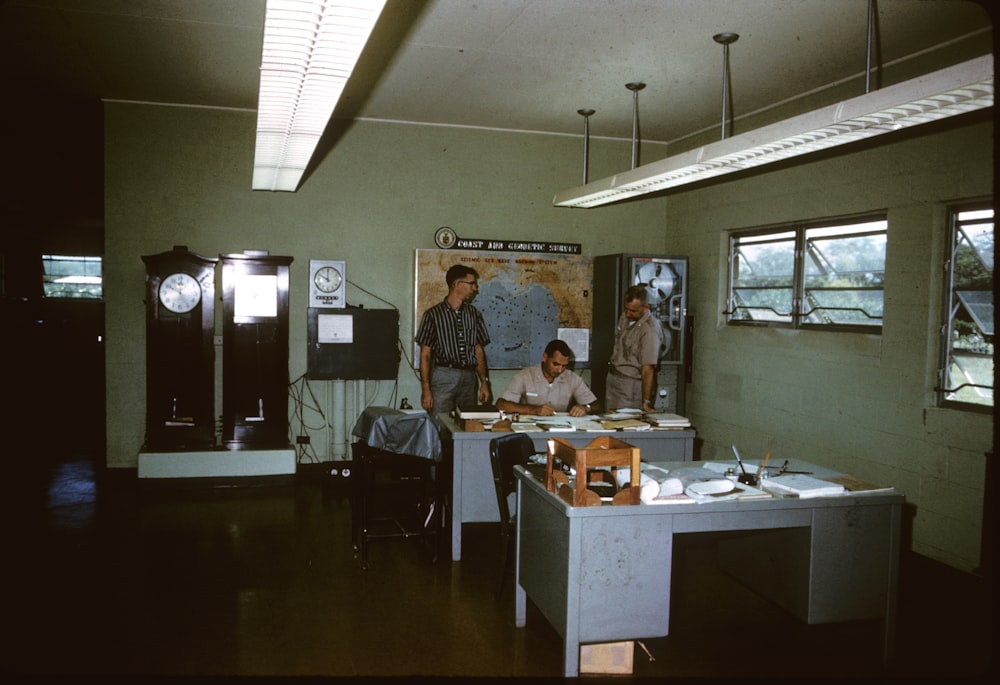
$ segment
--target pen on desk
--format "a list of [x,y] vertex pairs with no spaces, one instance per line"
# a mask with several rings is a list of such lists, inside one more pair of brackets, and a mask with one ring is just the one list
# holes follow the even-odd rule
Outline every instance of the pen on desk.
[[777,470],[776,475],[788,474],[792,474],[813,475],[813,471],[808,471],[790,470],[787,468],[789,464],[789,460],[787,458],[783,463],[781,467]]
[[759,481],[763,473],[767,466],[768,462],[770,458],[770,450],[766,455],[764,460],[758,470],[757,477]]
[[738,464],[742,472],[746,475],[746,470],[743,464],[738,450],[735,445],[732,445],[732,449],[736,458]]

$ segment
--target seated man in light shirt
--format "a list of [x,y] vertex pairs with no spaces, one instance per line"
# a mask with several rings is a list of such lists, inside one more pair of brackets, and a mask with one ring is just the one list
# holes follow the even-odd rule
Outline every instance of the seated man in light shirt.
[[571,416],[578,417],[598,412],[596,396],[579,375],[567,368],[571,362],[572,351],[564,341],[556,339],[549,342],[542,355],[541,364],[520,370],[513,378],[495,404],[501,412],[545,416],[551,416],[557,413],[567,413]]

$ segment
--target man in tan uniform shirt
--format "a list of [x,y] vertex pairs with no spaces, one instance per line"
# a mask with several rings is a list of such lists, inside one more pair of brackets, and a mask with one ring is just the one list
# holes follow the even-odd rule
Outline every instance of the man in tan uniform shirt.
[[634,408],[649,412],[655,411],[653,394],[655,390],[656,372],[662,345],[662,334],[659,323],[650,313],[645,285],[637,285],[629,288],[624,295],[624,311],[617,322],[614,345],[609,362],[610,366],[606,384],[606,407],[608,411],[626,408]]

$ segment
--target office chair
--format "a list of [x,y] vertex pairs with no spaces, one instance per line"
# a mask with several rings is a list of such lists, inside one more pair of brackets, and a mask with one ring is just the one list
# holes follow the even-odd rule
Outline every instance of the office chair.
[[490,441],[490,455],[499,512],[501,539],[501,551],[498,580],[494,599],[499,599],[502,593],[506,578],[512,572],[509,568],[511,556],[509,552],[514,545],[516,529],[516,507],[512,512],[511,501],[517,493],[517,482],[513,470],[514,465],[528,466],[530,457],[536,453],[533,442],[530,437],[523,433],[507,433]]
[[359,440],[351,445],[355,469],[351,479],[356,481],[351,499],[352,511],[352,540],[356,558],[360,557],[363,570],[370,570],[369,543],[374,539],[415,538],[421,543],[420,552],[431,564],[438,562],[438,534],[441,518],[439,485],[435,476],[434,462],[428,458],[376,449]]

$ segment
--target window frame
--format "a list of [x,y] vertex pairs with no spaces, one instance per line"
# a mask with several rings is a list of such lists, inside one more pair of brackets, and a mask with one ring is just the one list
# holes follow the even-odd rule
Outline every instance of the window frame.
[[[104,301],[103,276],[104,257],[99,255],[41,254],[42,299],[47,300],[75,300]],[[59,277],[98,278],[98,282],[67,282],[65,287],[57,291],[50,288],[50,285],[58,283]],[[76,273],[76,269],[54,269],[50,267],[60,264],[82,263],[81,273]],[[97,265],[95,277],[92,267],[95,263]]]
[[[824,309],[835,311],[832,307],[819,307],[809,302],[809,294],[825,289],[807,284],[810,277],[807,261],[818,265],[820,261],[809,247],[817,241],[815,237],[807,238],[808,234],[818,230],[859,226],[872,223],[885,224],[880,231],[864,230],[846,232],[836,238],[849,239],[864,235],[882,234],[888,243],[888,220],[886,211],[880,211],[848,216],[797,222],[762,228],[731,231],[728,237],[728,269],[725,316],[727,325],[863,333],[881,336],[884,316],[885,270],[884,256],[880,274],[881,284],[874,287],[858,287],[841,289],[857,291],[876,290],[882,293],[883,311],[878,324],[809,321],[814,312]],[[786,314],[775,312],[776,316],[787,317],[787,320],[745,319],[736,317],[737,310],[754,307],[737,303],[740,287],[736,280],[737,261],[741,247],[752,243],[763,244],[769,236],[778,241],[783,236],[790,236],[794,243],[791,282],[791,311]],[[788,290],[788,286],[781,286],[781,290]]]
[[[946,254],[943,264],[943,283],[939,351],[939,362],[937,372],[937,383],[934,390],[938,407],[993,414],[995,398],[995,356],[992,338],[996,335],[983,332],[984,344],[989,346],[989,357],[993,358],[994,368],[990,390],[990,403],[954,399],[953,394],[964,387],[988,387],[971,383],[961,384],[956,387],[949,387],[949,371],[952,367],[954,350],[952,343],[956,331],[955,326],[956,315],[964,304],[957,288],[955,269],[959,247],[958,235],[963,226],[986,223],[985,219],[962,219],[961,214],[987,210],[994,212],[989,221],[994,225],[994,242],[996,212],[991,200],[960,202],[947,208]],[[995,258],[994,259],[989,293],[995,294]],[[975,316],[970,314],[974,325],[980,325]]]

